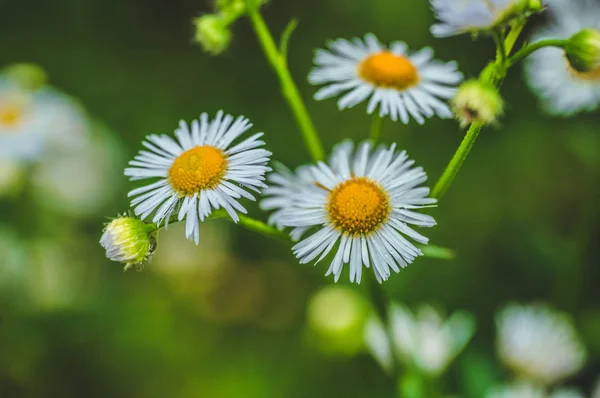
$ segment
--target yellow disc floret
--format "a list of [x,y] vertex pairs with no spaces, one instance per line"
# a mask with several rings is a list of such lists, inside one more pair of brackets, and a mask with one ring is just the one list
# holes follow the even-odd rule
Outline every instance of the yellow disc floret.
[[21,116],[21,110],[17,107],[12,107],[0,108],[0,125],[7,126],[12,126],[17,125],[19,121]]
[[419,81],[419,77],[418,70],[410,60],[403,56],[394,54],[388,50],[370,55],[359,64],[358,69],[359,74],[362,79],[378,87],[393,88],[400,90],[404,90],[416,85]]
[[183,196],[192,195],[202,190],[215,188],[227,172],[228,162],[226,156],[223,151],[212,146],[205,145],[203,146],[198,146],[186,151],[176,158],[169,171],[169,180],[173,189]]
[[336,186],[328,195],[327,208],[330,219],[333,224],[344,232],[350,234],[368,234],[375,231],[381,224],[387,220],[390,210],[389,198],[387,192],[377,183],[365,177],[354,177]]

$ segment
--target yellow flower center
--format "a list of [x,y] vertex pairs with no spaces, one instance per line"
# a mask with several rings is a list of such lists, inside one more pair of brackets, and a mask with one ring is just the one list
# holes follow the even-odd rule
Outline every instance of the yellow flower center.
[[0,97],[0,126],[7,127],[13,127],[17,125],[21,120],[23,115],[24,109],[20,101],[14,101],[10,99],[4,102]]
[[227,171],[228,163],[226,156],[221,150],[212,146],[205,145],[203,146],[198,146],[186,151],[176,158],[168,173],[171,186],[182,196],[189,196],[206,189],[214,189],[219,183]]
[[379,53],[373,54],[364,59],[358,66],[359,75],[362,79],[379,87],[392,88],[399,90],[404,90],[416,85],[419,81],[419,75],[417,69],[410,60],[403,56],[397,55],[388,51],[384,51]]
[[388,195],[379,184],[365,177],[354,177],[338,185],[329,193],[328,198],[327,209],[330,219],[333,224],[344,232],[350,234],[367,234],[375,231],[386,220],[389,215],[390,211],[389,199]]
[[592,70],[585,72],[575,70],[574,68],[570,66],[569,68],[572,73],[578,78],[583,80],[596,82],[600,82],[600,66],[599,66]]

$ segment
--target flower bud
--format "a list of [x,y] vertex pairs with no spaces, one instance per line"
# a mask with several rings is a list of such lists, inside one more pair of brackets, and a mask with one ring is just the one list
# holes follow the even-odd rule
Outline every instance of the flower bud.
[[100,243],[106,251],[106,256],[111,260],[125,264],[124,270],[128,270],[131,266],[140,264],[149,259],[155,251],[157,243],[156,238],[156,226],[153,224],[148,224],[136,218],[123,216],[116,219],[106,225],[104,232],[101,238]]
[[219,15],[207,14],[193,20],[196,28],[195,41],[201,45],[204,50],[214,55],[220,54],[227,49],[231,41],[232,35],[227,20]]
[[585,29],[575,34],[569,39],[565,48],[566,56],[570,64],[577,72],[586,73],[596,73],[600,74],[600,30],[589,28],[591,29]]
[[503,101],[497,90],[492,84],[478,80],[470,80],[461,85],[452,101],[453,110],[462,127],[465,127],[472,123],[479,123],[488,124],[495,123],[497,119],[503,112]]
[[326,354],[342,356],[351,356],[357,354],[363,347],[363,331],[369,312],[368,303],[359,293],[350,287],[342,286],[327,286],[318,291],[310,300],[307,311],[307,322],[310,329],[312,340],[319,350]]
[[47,75],[43,68],[35,64],[23,63],[18,63],[5,67],[2,71],[4,75],[18,83],[22,88],[30,90],[35,90],[44,86],[47,82]]
[[528,8],[530,12],[539,12],[543,11],[544,7],[541,0],[529,0],[528,3]]
[[215,7],[217,11],[226,14],[236,14],[239,16],[246,11],[246,4],[244,0],[215,0]]

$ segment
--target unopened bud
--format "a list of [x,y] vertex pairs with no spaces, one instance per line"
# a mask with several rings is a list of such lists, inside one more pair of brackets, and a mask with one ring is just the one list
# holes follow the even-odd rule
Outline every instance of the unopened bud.
[[228,21],[220,15],[207,14],[193,20],[196,28],[195,41],[202,46],[204,50],[214,55],[220,54],[227,49],[231,41],[232,35],[229,26]]
[[356,291],[350,287],[330,285],[321,289],[310,300],[307,312],[307,320],[314,343],[322,352],[331,355],[351,356],[357,354],[363,347],[363,330],[369,311],[368,305],[364,298]]
[[569,39],[565,48],[566,56],[570,64],[577,72],[586,73],[591,73],[600,75],[600,30],[590,28],[578,32]]
[[488,124],[495,123],[497,119],[503,112],[503,101],[498,91],[492,84],[478,80],[470,80],[461,85],[452,101],[453,110],[462,127],[465,127],[472,123],[479,123]]
[[123,216],[116,219],[106,225],[104,232],[101,238],[100,243],[106,251],[106,256],[111,260],[125,264],[124,270],[128,270],[131,266],[141,264],[150,258],[154,252],[157,244],[156,237],[156,226],[153,224],[148,224],[136,218]]
[[215,0],[215,7],[217,11],[223,13],[227,14],[231,13],[239,15],[238,16],[245,12],[246,8],[246,4],[244,0]]
[[47,82],[46,72],[38,65],[26,63],[20,63],[6,66],[2,71],[4,75],[13,80],[25,89],[31,90],[35,90],[44,86]]
[[539,12],[543,11],[544,7],[541,0],[529,0],[528,4],[528,8],[530,12]]

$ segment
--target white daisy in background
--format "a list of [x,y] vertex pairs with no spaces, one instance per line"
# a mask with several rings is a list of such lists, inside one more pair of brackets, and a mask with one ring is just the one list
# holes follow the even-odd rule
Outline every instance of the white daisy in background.
[[526,306],[510,305],[501,311],[497,317],[497,348],[501,360],[518,375],[522,378],[533,380],[548,385],[554,384],[576,373],[583,367],[586,357],[586,351],[578,336],[573,324],[566,314],[555,312],[544,306]]
[[0,158],[23,161],[31,160],[39,156],[43,149],[45,140],[52,117],[52,113],[44,106],[46,102],[43,96],[21,87],[16,82],[0,77]]
[[486,394],[486,398],[585,398],[582,394],[576,390],[570,389],[562,389],[551,392],[553,393],[548,394],[543,387],[525,382],[520,381],[509,385],[505,385],[493,388]]
[[403,306],[395,304],[391,307],[390,316],[391,336],[394,346],[391,350],[382,323],[374,317],[367,325],[365,331],[365,342],[371,353],[384,369],[390,369],[393,363],[393,356],[401,362],[409,366],[415,366],[423,373],[433,376],[438,376],[446,370],[454,358],[462,351],[473,335],[475,330],[475,320],[471,314],[463,312],[457,312],[451,315],[448,319],[444,320],[438,311],[431,307],[425,305],[420,307],[415,316],[410,310]]
[[131,191],[128,196],[135,196],[131,203],[136,215],[144,219],[154,213],[153,222],[159,224],[166,219],[167,224],[173,211],[178,211],[178,221],[186,220],[186,238],[199,242],[199,221],[203,221],[215,209],[223,208],[235,222],[240,221],[237,212],[246,213],[246,209],[238,201],[241,197],[256,200],[246,189],[260,192],[258,188],[264,188],[264,174],[271,169],[265,165],[269,162],[270,151],[260,148],[265,143],[259,139],[264,133],[258,133],[235,145],[231,143],[253,126],[246,118],[239,116],[234,122],[234,117],[219,111],[212,123],[205,112],[191,123],[191,129],[183,120],[175,133],[177,141],[166,135],[149,135],[142,144],[149,150],[143,150],[129,163],[132,167],[126,169],[125,174],[133,180],[158,178],[158,181]]
[[403,236],[405,235],[421,243],[427,243],[428,239],[410,228],[408,224],[427,227],[435,226],[435,220],[430,216],[413,211],[436,203],[436,199],[428,198],[430,188],[418,186],[428,179],[421,166],[413,168],[414,161],[409,160],[405,151],[398,152],[394,144],[389,148],[380,147],[374,152],[368,142],[359,146],[354,153],[352,143],[348,141],[335,148],[329,164],[322,162],[310,167],[314,183],[300,185],[289,207],[273,220],[275,224],[295,228],[307,228],[316,227],[320,230],[301,241],[292,248],[301,263],[307,263],[317,258],[321,260],[336,247],[335,255],[326,275],[334,274],[335,282],[340,278],[344,264],[350,263],[350,278],[352,282],[360,283],[363,265],[368,268],[372,266],[376,278],[380,282],[388,279],[392,270],[397,272],[423,253]]
[[489,30],[500,24],[505,23],[513,17],[528,10],[529,3],[527,0],[431,0],[430,2],[436,18],[440,22],[431,26],[431,32],[433,36],[440,37],[447,37],[457,35],[464,33],[473,33]]
[[[292,207],[293,202],[298,194],[302,193],[303,187],[312,185],[314,180],[309,166],[302,166],[298,168],[293,172],[282,164],[275,164],[275,171],[267,176],[269,186],[263,190],[264,199],[260,202],[260,208],[267,211],[273,211],[268,221],[270,225],[275,225],[279,230],[283,230],[285,226],[282,222],[286,210]],[[296,227],[289,233],[294,241],[300,240],[300,238],[309,227]]]
[[30,161],[38,159],[49,149],[54,150],[61,149],[76,150],[84,143],[87,133],[87,122],[82,108],[67,96],[48,87],[35,90],[26,89],[13,80],[0,77],[0,159],[6,159],[18,161]]
[[453,61],[446,63],[432,60],[433,50],[428,47],[409,55],[407,45],[401,41],[392,42],[389,49],[380,43],[373,34],[366,34],[363,40],[355,38],[351,41],[344,39],[338,39],[328,43],[329,50],[317,49],[314,61],[316,66],[308,76],[310,83],[317,85],[326,84],[313,96],[318,101],[343,93],[347,93],[338,100],[339,109],[351,108],[370,97],[366,111],[371,115],[378,106],[380,116],[388,116],[395,121],[399,119],[404,123],[408,123],[410,116],[422,125],[426,118],[436,115],[445,118],[452,118],[452,113],[445,101],[453,97],[456,90],[455,86],[462,80],[463,75],[457,69],[457,63]]
[[[565,51],[556,47],[545,47],[531,54],[525,61],[524,66],[528,85],[540,97],[542,106],[549,114],[569,116],[584,111],[591,111],[600,107],[600,65],[590,71],[579,71],[572,66],[565,55]],[[576,2],[555,0],[550,2],[548,9],[549,13],[553,18],[553,22],[548,26],[534,33],[531,42],[535,42],[548,39],[567,39],[582,30],[587,29],[600,30],[600,3],[591,1]]]

